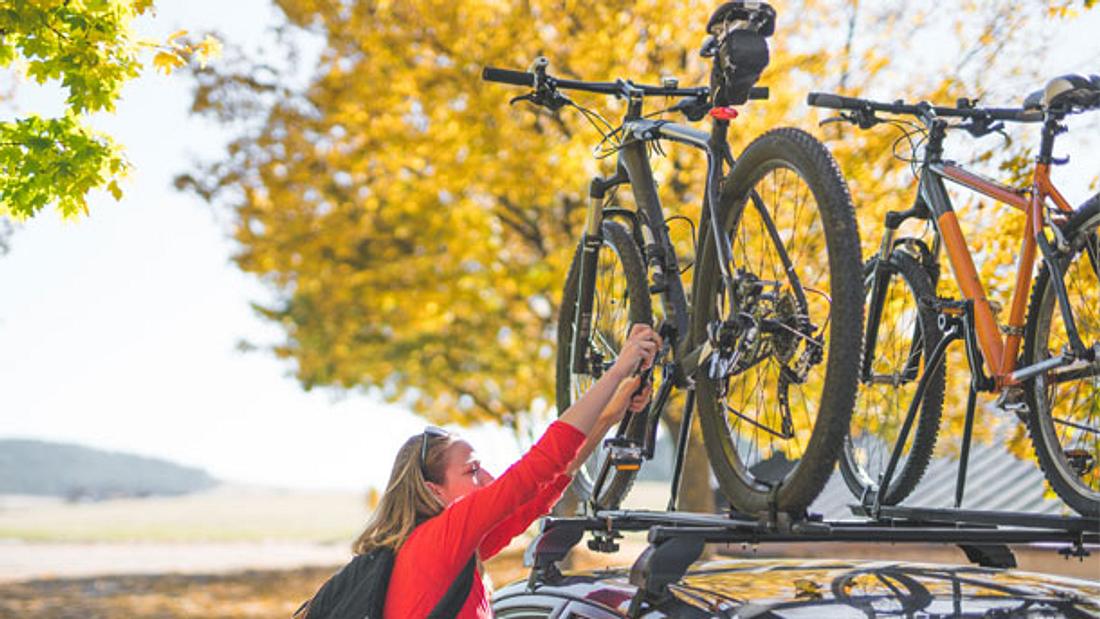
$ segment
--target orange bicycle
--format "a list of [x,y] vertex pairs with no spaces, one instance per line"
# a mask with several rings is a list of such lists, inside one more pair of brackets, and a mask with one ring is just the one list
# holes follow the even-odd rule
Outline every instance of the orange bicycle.
[[[880,102],[820,93],[810,94],[809,105],[841,110],[839,118],[866,130],[881,123],[905,123],[918,128],[925,138],[916,202],[909,210],[887,213],[881,246],[863,271],[867,312],[857,405],[840,462],[844,481],[868,508],[898,504],[913,490],[928,464],[936,440],[943,403],[945,348],[956,340],[964,341],[971,377],[955,498],[956,507],[961,505],[978,391],[999,393],[998,405],[1017,414],[1027,425],[1041,467],[1052,488],[1072,508],[1085,516],[1100,516],[1100,272],[1100,193],[1073,209],[1050,178],[1051,167],[1065,161],[1052,156],[1054,144],[1068,115],[1100,108],[1100,77],[1067,76],[1057,78],[1026,99],[1022,108],[983,108],[961,99],[956,107]],[[1026,217],[1007,322],[999,326],[943,181],[949,180],[1021,211]],[[977,137],[1002,130],[1004,122],[1042,123],[1041,141],[1030,187],[1012,187],[987,179],[943,158],[943,142],[948,130],[963,129]],[[941,253],[945,253],[963,299],[943,299],[935,293]],[[931,221],[934,232],[931,245],[916,238],[898,238],[898,226],[910,219]],[[901,120],[903,116],[915,117],[919,124]]]

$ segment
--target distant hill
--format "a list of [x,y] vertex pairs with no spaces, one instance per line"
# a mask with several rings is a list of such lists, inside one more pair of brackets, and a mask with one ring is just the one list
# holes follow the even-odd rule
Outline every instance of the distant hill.
[[73,500],[99,500],[107,498],[186,494],[210,488],[218,484],[217,480],[203,470],[182,466],[163,460],[94,449],[77,445],[18,439],[0,439],[0,494],[18,494],[61,497]]

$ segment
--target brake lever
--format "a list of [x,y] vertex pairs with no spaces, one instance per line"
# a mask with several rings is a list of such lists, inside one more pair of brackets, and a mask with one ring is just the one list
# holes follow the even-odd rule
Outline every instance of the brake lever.
[[846,122],[855,125],[864,130],[869,129],[883,121],[875,116],[873,112],[868,112],[864,110],[858,110],[847,114],[841,113],[837,116],[826,118],[819,122],[819,126],[839,122]]
[[535,101],[535,92],[525,94],[514,97],[509,100],[509,105],[513,105],[519,102],[524,101],[528,101],[536,105],[538,105]]
[[571,99],[556,90],[544,89],[540,91],[535,91],[522,95],[514,97],[509,101],[510,106],[522,101],[527,101],[537,106],[546,108],[551,111],[558,111],[563,107],[572,103]]
[[965,130],[974,137],[979,138],[992,133],[998,133],[1007,139],[1007,135],[1004,131],[1005,126],[1003,122],[990,122],[987,120],[973,120],[967,123],[958,126]]

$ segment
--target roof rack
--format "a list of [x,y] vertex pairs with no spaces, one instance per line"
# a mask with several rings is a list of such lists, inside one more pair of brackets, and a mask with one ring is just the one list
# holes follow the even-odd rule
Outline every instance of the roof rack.
[[828,521],[811,513],[795,519],[784,513],[758,518],[739,513],[721,514],[624,510],[600,511],[591,516],[544,518],[541,532],[527,549],[524,563],[532,568],[527,587],[532,590],[542,583],[552,584],[562,576],[556,565],[589,532],[589,549],[614,553],[623,532],[648,531],[649,547],[637,558],[630,571],[630,582],[639,589],[628,614],[635,616],[645,604],[654,605],[669,596],[668,585],[677,582],[702,554],[705,543],[843,542],[942,543],[959,545],[970,561],[984,567],[1009,568],[1017,566],[1008,544],[1055,543],[1063,556],[1084,558],[1090,554],[1086,546],[1100,544],[1100,518],[1068,517],[1011,512],[909,507],[880,507],[876,519],[862,506],[850,507],[857,519]]

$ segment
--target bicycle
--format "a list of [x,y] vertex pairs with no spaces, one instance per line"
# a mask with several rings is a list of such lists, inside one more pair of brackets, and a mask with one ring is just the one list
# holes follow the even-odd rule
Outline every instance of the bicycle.
[[[627,100],[625,116],[616,129],[604,120],[604,142],[618,158],[615,174],[591,179],[584,232],[567,275],[558,323],[557,406],[562,412],[613,362],[631,323],[653,323],[655,297],[663,320],[658,329],[665,344],[658,357],[661,381],[647,410],[627,417],[605,444],[605,454],[584,466],[573,485],[591,511],[616,509],[628,491],[642,463],[653,456],[657,427],[674,387],[687,390],[668,509],[675,509],[692,411],[696,398],[706,450],[723,494],[741,511],[803,512],[824,486],[847,428],[857,373],[848,359],[857,358],[862,319],[858,233],[847,188],[830,153],[808,133],[792,128],[773,129],[753,141],[735,163],[726,140],[735,105],[767,96],[767,89],[752,87],[768,60],[766,40],[774,28],[775,11],[761,2],[727,2],[711,16],[702,56],[715,59],[711,85],[682,89],[674,79],[656,87],[627,81],[591,82],[553,78],[541,58],[530,72],[485,68],[483,79],[533,88],[518,98],[554,111],[573,106],[591,120],[598,115],[572,101],[563,91],[571,90],[615,96]],[[662,140],[686,145],[706,152],[707,172],[689,299],[649,161],[649,151],[660,152]],[[665,112],[678,112],[693,122],[711,116],[710,133],[642,113],[645,100],[655,97],[682,97]],[[615,189],[629,184],[637,209],[615,206]]]
[[[1065,131],[1062,121],[1069,115],[1100,108],[1100,77],[1063,76],[1050,81],[1044,90],[1029,95],[1021,108],[982,108],[963,98],[956,107],[881,102],[819,93],[809,94],[808,105],[841,110],[840,116],[826,121],[844,121],[865,130],[886,122],[901,126],[905,135],[923,134],[924,156],[912,158],[919,168],[915,202],[909,210],[885,214],[883,238],[875,255],[865,264],[864,281],[867,311],[860,376],[860,402],[868,405],[855,411],[839,465],[846,483],[865,506],[897,505],[913,490],[926,469],[936,441],[943,403],[944,351],[954,341],[963,340],[971,376],[955,495],[955,508],[961,506],[978,391],[999,393],[998,405],[1026,422],[1040,466],[1054,491],[1073,509],[1086,516],[1100,516],[1100,341],[1097,307],[1100,296],[1100,250],[1096,231],[1100,221],[1100,193],[1073,209],[1051,181],[1051,167],[1066,161],[1052,156],[1056,136]],[[943,181],[949,180],[1027,214],[1007,323],[998,326],[995,304],[988,300]],[[943,157],[943,141],[948,131],[962,129],[977,137],[1002,131],[1005,122],[1042,123],[1041,142],[1030,185],[1015,188],[978,175]],[[964,299],[941,298],[936,295],[943,252]],[[933,233],[931,246],[918,238],[897,236],[899,225],[910,219],[931,222]],[[1035,260],[1040,266],[1032,287]],[[919,125],[901,118],[916,117]]]

